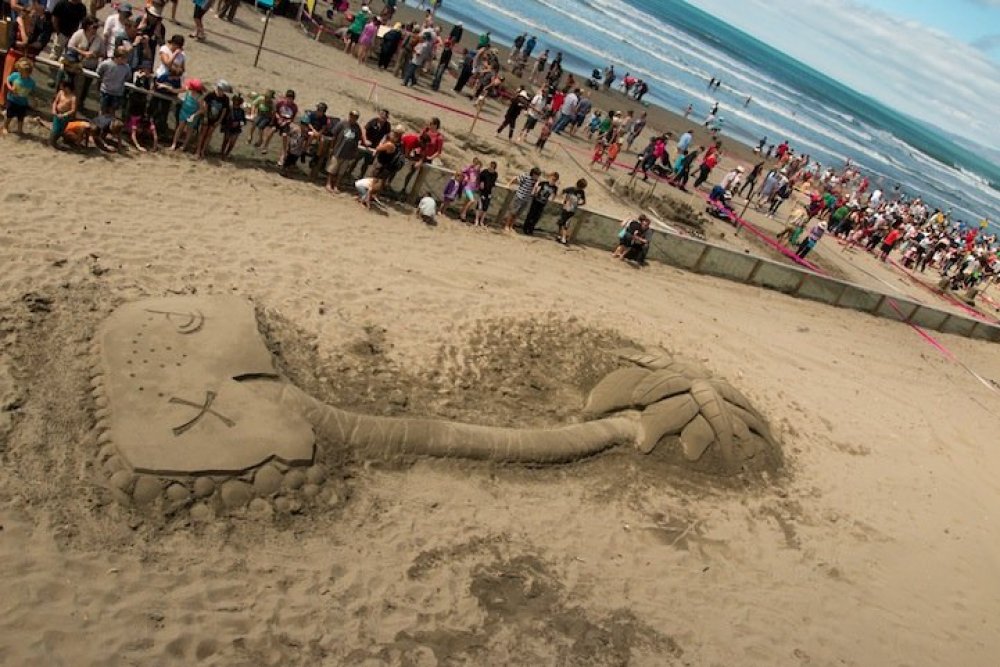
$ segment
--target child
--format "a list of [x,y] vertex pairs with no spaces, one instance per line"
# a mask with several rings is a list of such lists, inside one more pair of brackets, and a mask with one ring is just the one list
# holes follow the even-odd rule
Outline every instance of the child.
[[292,123],[288,128],[283,138],[283,152],[282,157],[279,161],[280,173],[283,176],[289,176],[288,170],[292,167],[296,165],[303,155],[305,148],[305,133],[302,129],[300,124],[296,123]]
[[596,164],[600,163],[603,159],[606,148],[606,145],[602,137],[600,138],[595,145],[590,165],[591,169]]
[[462,170],[456,170],[445,186],[442,195],[442,202],[441,213],[444,214],[451,205],[459,196],[461,192],[464,178]]
[[198,129],[204,110],[201,98],[204,90],[201,80],[191,79],[186,84],[187,91],[181,101],[178,117],[178,121],[171,148],[172,150],[185,149],[192,134]]
[[610,144],[604,162],[604,170],[608,172],[617,158],[621,148],[621,139]]
[[103,107],[97,117],[95,117],[92,123],[93,127],[92,136],[97,146],[102,150],[107,151],[113,150],[107,143],[108,138],[113,138],[115,149],[119,151],[124,151],[124,143],[121,136],[124,124],[115,117],[113,108],[108,107]]
[[486,214],[491,204],[492,192],[498,179],[497,164],[495,161],[491,161],[488,167],[480,172],[479,179],[478,199],[475,218],[475,225],[485,227],[485,220]]
[[437,203],[428,191],[418,203],[415,214],[423,220],[428,225],[436,225]]
[[203,118],[196,148],[196,159],[203,159],[212,137],[217,127],[228,120],[231,104],[228,94],[232,92],[232,88],[229,83],[224,80],[219,80],[213,89],[202,98]]
[[151,149],[154,153],[158,148],[158,137],[156,127],[152,119],[144,109],[139,113],[131,114],[126,125],[126,129],[130,136],[133,146],[140,152],[146,152],[146,149],[141,145],[140,138],[144,136],[150,138],[151,142]]
[[57,143],[69,122],[75,118],[77,110],[77,100],[74,83],[69,78],[65,78],[60,82],[58,91],[52,103],[52,126],[50,134],[50,144],[53,148],[57,147]]
[[17,119],[18,123],[17,130],[18,134],[23,134],[23,121],[30,108],[30,98],[34,93],[37,84],[32,77],[33,66],[30,60],[23,58],[17,62],[15,67],[16,71],[9,76],[6,82],[6,118],[3,129],[5,134],[9,131],[12,120]]
[[536,146],[539,153],[543,151],[545,144],[552,133],[554,123],[554,119],[550,117],[542,126],[539,137],[536,143]]
[[588,125],[588,140],[593,140],[593,136],[598,130],[602,122],[602,113],[599,111],[594,111]]
[[463,170],[462,192],[465,200],[465,203],[460,212],[460,219],[464,222],[466,219],[468,211],[472,209],[476,202],[477,193],[479,188],[479,180],[482,169],[482,161],[476,156],[472,163]]
[[243,96],[237,93],[232,99],[232,106],[228,119],[222,124],[223,142],[221,150],[221,154],[223,158],[228,158],[235,146],[244,126],[247,122]]
[[129,53],[128,48],[120,46],[115,49],[113,57],[100,63],[96,71],[100,79],[101,107],[116,110],[121,107],[125,94],[125,84],[132,78],[132,68],[126,63]]
[[585,190],[587,186],[587,180],[581,179],[576,182],[575,187],[567,188],[563,191],[563,202],[558,221],[558,231],[559,235],[556,240],[564,246],[568,246],[568,231],[569,221],[575,214],[579,206],[586,205]]
[[[265,131],[271,124],[274,111],[274,104],[276,92],[273,90],[268,90],[264,95],[254,97],[250,103],[250,109],[253,122],[247,142],[249,144],[253,143],[255,147],[260,147],[263,142]],[[256,143],[254,143],[254,137],[255,133],[259,134]]]

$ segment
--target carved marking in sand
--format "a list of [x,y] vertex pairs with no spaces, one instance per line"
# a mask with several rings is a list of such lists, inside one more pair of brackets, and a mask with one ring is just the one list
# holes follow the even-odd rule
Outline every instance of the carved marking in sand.
[[[164,315],[166,319],[177,326],[177,331],[182,334],[189,334],[194,333],[200,330],[204,323],[204,315],[199,311],[195,310],[191,312],[178,312],[147,309],[146,312]],[[178,322],[173,319],[178,317]]]
[[[259,332],[252,303],[237,297],[178,296],[139,301],[122,306],[103,322],[96,335],[96,351],[99,360],[95,389],[99,398],[98,424],[128,466],[138,472],[160,474],[237,473],[254,468],[273,458],[289,464],[310,464],[315,439],[311,425],[300,414],[281,405],[268,378],[277,378],[271,354]],[[256,378],[241,383],[236,378]]]
[[175,436],[179,436],[192,427],[206,414],[210,414],[218,418],[227,426],[231,428],[235,426],[235,422],[212,409],[211,406],[216,397],[215,391],[207,391],[204,403],[200,404],[176,397],[172,397],[169,402],[188,406],[199,409],[199,412],[190,420],[179,426],[173,428],[172,430]]

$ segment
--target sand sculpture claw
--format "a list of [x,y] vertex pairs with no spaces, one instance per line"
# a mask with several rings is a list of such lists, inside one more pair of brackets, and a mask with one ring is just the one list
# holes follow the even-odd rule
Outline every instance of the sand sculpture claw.
[[675,450],[679,462],[722,474],[731,474],[748,469],[779,467],[781,460],[780,449],[763,417],[742,393],[726,381],[713,377],[710,371],[700,363],[675,357],[663,350],[627,348],[615,351],[615,355],[635,365],[612,372],[594,387],[587,402],[585,414],[596,417],[634,410],[640,410],[640,425],[636,445],[638,451],[648,454],[658,449]]

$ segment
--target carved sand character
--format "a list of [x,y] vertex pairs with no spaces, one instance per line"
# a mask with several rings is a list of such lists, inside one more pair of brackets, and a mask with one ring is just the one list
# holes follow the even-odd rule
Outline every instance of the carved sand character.
[[251,487],[258,496],[271,497],[281,488],[303,486],[304,474],[294,470],[313,466],[317,438],[369,458],[408,455],[464,458],[502,462],[546,464],[573,462],[621,445],[645,454],[661,452],[681,463],[711,460],[707,469],[725,474],[780,465],[780,451],[762,417],[742,394],[695,362],[679,360],[664,352],[633,349],[617,351],[618,356],[634,365],[611,372],[592,389],[583,411],[586,421],[550,428],[504,428],[424,418],[367,416],[324,404],[279,377],[260,333],[251,303],[235,297],[169,297],[128,304],[118,309],[100,328],[95,343],[97,363],[94,381],[102,458],[118,479],[112,483],[137,501],[150,502],[163,486],[149,477],[169,482],[177,497],[187,498],[178,485],[198,496],[196,479],[207,476],[226,479],[220,490],[221,503],[229,508],[250,501]]

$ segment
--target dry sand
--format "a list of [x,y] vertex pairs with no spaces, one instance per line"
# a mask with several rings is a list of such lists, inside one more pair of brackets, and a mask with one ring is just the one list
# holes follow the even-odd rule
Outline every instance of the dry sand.
[[[660,266],[637,273],[601,253],[461,227],[450,221],[429,229],[410,216],[367,214],[346,197],[332,198],[315,186],[229,165],[197,164],[184,156],[82,157],[9,136],[0,145],[8,169],[0,177],[4,221],[0,227],[0,393],[4,393],[0,479],[0,665],[543,665],[993,665],[1000,650],[994,621],[999,615],[997,434],[999,397],[902,325]],[[325,385],[330,400],[373,412],[435,415],[494,423],[560,423],[578,413],[588,369],[600,350],[629,340],[685,352],[740,387],[769,418],[784,443],[788,467],[778,478],[722,483],[663,468],[624,451],[567,467],[527,469],[433,460],[375,465],[346,461],[328,509],[294,514],[237,516],[204,522],[144,515],[114,504],[96,462],[86,352],[96,324],[119,303],[142,296],[192,292],[240,294],[253,298],[296,379]],[[235,68],[253,56],[249,46],[229,41],[191,49],[196,72],[217,68],[244,89],[280,78],[288,85],[352,86],[321,69],[264,55],[271,72]],[[987,378],[1000,378],[997,346],[950,336],[938,337],[960,360]],[[267,40],[290,51],[307,45],[291,26],[276,20]]]

